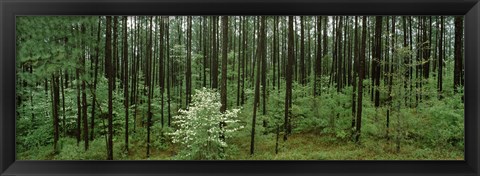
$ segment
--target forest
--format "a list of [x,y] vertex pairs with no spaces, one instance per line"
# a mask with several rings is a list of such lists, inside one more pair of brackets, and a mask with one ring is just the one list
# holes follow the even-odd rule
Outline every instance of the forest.
[[17,16],[16,21],[16,155],[18,160],[464,160],[464,31],[463,16]]

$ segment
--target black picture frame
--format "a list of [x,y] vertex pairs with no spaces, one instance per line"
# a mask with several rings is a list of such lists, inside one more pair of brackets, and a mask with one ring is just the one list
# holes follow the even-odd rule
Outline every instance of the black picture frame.
[[[480,124],[478,119],[479,111],[479,91],[478,87],[480,76],[479,72],[480,46],[480,5],[479,0],[138,0],[106,0],[100,1],[86,0],[0,0],[0,90],[0,172],[2,176],[13,175],[413,175],[449,175],[478,176],[480,172],[480,139],[479,130]],[[15,161],[15,22],[15,17],[24,15],[465,15],[465,154],[465,161],[460,161]]]

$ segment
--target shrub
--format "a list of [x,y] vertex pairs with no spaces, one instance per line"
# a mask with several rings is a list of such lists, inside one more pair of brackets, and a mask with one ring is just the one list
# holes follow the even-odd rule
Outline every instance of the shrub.
[[[183,159],[193,159],[197,160],[202,159],[225,159],[225,154],[224,149],[228,146],[225,140],[220,139],[220,135],[223,134],[227,138],[231,137],[231,134],[236,131],[244,127],[237,124],[237,116],[240,109],[227,110],[224,114],[219,111],[221,106],[219,93],[211,90],[204,88],[201,90],[196,90],[195,94],[192,98],[192,102],[188,110],[179,109],[179,115],[173,117],[173,123],[177,128],[173,133],[169,133],[172,137],[173,143],[181,143],[181,149],[178,155],[178,158]],[[223,128],[219,127],[221,122],[225,122],[227,124]]]

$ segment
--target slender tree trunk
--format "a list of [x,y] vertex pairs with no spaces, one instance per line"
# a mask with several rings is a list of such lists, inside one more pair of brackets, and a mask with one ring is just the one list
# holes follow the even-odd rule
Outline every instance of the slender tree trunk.
[[97,30],[98,28],[97,35],[97,43],[95,47],[95,64],[93,88],[92,89],[93,93],[91,115],[91,121],[90,126],[91,130],[90,135],[90,140],[92,140],[93,142],[94,136],[95,119],[96,101],[96,93],[98,72],[99,58],[99,47],[100,43],[101,23],[101,17],[99,17],[98,21],[98,25]]
[[53,113],[54,139],[54,152],[57,152],[58,147],[59,133],[59,124],[58,126],[59,120],[59,81],[58,76],[54,75],[52,77],[52,84],[53,90],[52,94],[53,98]]
[[[322,22],[321,24],[322,18],[323,17],[317,17],[317,52],[315,64],[315,69],[314,88],[314,96],[319,95],[321,95],[321,85],[322,67],[322,63],[321,44],[321,30]],[[318,88],[317,86],[318,84]]]
[[[406,92],[405,97],[405,106],[407,106],[408,100],[407,102],[409,95],[409,91],[408,87],[410,75],[409,77],[410,70],[409,72],[409,66],[408,66],[410,61],[408,56],[404,56],[403,68],[404,67],[408,69],[406,70],[404,70],[404,91]],[[403,35],[404,33],[403,42],[403,48],[407,48],[407,40],[408,36],[407,29],[406,17],[404,16],[402,17],[403,29]]]
[[275,89],[276,85],[276,65],[278,61],[278,52],[277,48],[278,42],[277,36],[278,24],[278,16],[275,16],[273,20],[274,24],[273,29],[273,33],[272,50],[272,68],[273,72],[272,77],[272,86],[273,90]]
[[343,57],[341,53],[342,49],[342,35],[343,17],[339,17],[337,18],[338,20],[336,30],[337,31],[336,34],[335,47],[336,67],[336,78],[337,88],[337,92],[341,92],[340,91],[343,85],[342,84],[342,67]]
[[357,82],[357,75],[359,75],[359,60],[360,56],[359,51],[358,29],[358,16],[355,16],[355,21],[354,40],[354,71],[352,85],[353,89],[352,94],[352,119],[351,128],[354,129],[356,124],[356,107],[357,109],[356,102],[356,94],[357,86],[356,88]]
[[[228,16],[222,16],[222,45],[222,69],[221,67],[222,72],[220,92],[221,105],[220,110],[221,113],[225,113],[225,112],[227,108],[227,63],[228,43]],[[222,131],[225,125],[226,127],[226,123],[222,121],[222,122],[219,123],[220,129],[222,129]],[[220,140],[225,141],[225,137],[223,131],[220,135]],[[222,146],[222,150],[223,152],[223,148]]]
[[243,105],[244,105],[245,95],[245,77],[248,72],[246,69],[246,68],[248,64],[246,64],[247,60],[247,34],[246,27],[248,24],[248,20],[244,19],[247,17],[244,17],[243,24],[242,34],[243,36],[243,49],[242,66],[242,73],[241,78],[242,76],[241,83],[241,87],[240,104]]
[[187,18],[187,41],[188,39],[187,46],[187,54],[186,73],[186,105],[187,109],[188,109],[191,99],[191,92],[192,86],[191,88],[192,82],[191,78],[192,78],[191,64],[191,60],[192,60],[191,56],[192,48],[191,50],[192,44],[192,18],[193,17],[189,16]]
[[454,92],[458,94],[458,87],[463,84],[461,84],[462,75],[463,69],[462,71],[463,65],[463,49],[462,51],[463,45],[463,17],[459,16],[454,18],[456,19],[454,21],[455,25],[455,37],[454,54],[454,58],[455,62],[454,67]]
[[[409,20],[409,40],[410,46],[409,44],[410,51],[414,52],[413,51],[413,37],[412,22],[412,18],[410,15]],[[409,94],[410,96],[413,91],[413,85],[412,81],[413,77],[413,66],[410,66],[409,69],[409,81],[410,87]],[[412,65],[413,63],[413,56],[409,56],[409,64]],[[412,100],[410,97],[410,107],[413,103],[411,102]]]
[[[84,147],[85,151],[87,151],[89,146],[88,132],[88,128],[87,109],[87,105],[86,88],[86,84],[84,79],[83,78],[81,83],[82,99],[82,116],[83,122],[82,120],[83,126],[83,127]],[[80,64],[82,68],[80,70],[82,77],[86,74],[85,71],[85,63],[86,57],[85,59],[85,54],[83,53],[80,59]],[[85,27],[82,23],[81,27],[81,31],[83,37],[85,34]],[[85,48],[84,46],[85,44],[83,40],[81,42],[83,52],[84,50],[85,52]]]
[[387,130],[386,131],[386,136],[388,140],[389,138],[389,134],[390,118],[390,114],[392,107],[392,99],[393,101],[392,94],[393,75],[394,73],[393,66],[395,54],[395,48],[394,50],[395,42],[395,31],[396,31],[395,27],[396,23],[395,25],[396,20],[394,19],[397,17],[393,16],[392,17],[392,27],[391,31],[392,35],[391,40],[391,52],[392,54],[390,63],[388,64],[390,67],[388,75],[388,85],[389,83],[388,90],[388,100],[387,98],[388,106],[389,106],[387,110],[386,125]]
[[212,67],[211,71],[212,79],[212,87],[213,89],[217,89],[218,87],[218,55],[217,50],[219,49],[215,46],[217,46],[217,25],[218,27],[217,17],[213,17],[213,33],[212,38],[213,42],[212,46],[213,48]]
[[108,68],[107,74],[108,73],[107,79],[108,77],[108,133],[107,160],[113,160],[113,100],[112,102],[113,96],[113,83],[114,79],[112,77],[114,76],[113,73],[111,54],[112,50],[111,39],[111,16],[107,16],[106,18],[107,22],[106,27],[106,35],[105,56],[105,60],[106,68]]
[[207,79],[206,76],[207,71],[206,70],[208,64],[207,59],[207,52],[208,54],[207,45],[207,17],[204,17],[202,18],[203,22],[203,56],[203,87],[207,87],[206,82]]
[[288,25],[288,55],[288,61],[286,71],[287,72],[286,79],[286,88],[285,103],[285,107],[284,118],[285,116],[284,126],[285,132],[284,137],[284,141],[287,140],[289,132],[290,132],[290,118],[289,120],[290,110],[291,99],[292,89],[292,68],[294,60],[294,44],[293,37],[294,33],[293,24],[293,16],[289,16]]
[[222,47],[222,64],[221,93],[221,106],[220,110],[223,114],[226,111],[227,107],[227,59],[228,33],[228,16],[222,16],[222,32],[223,36],[222,38],[223,42]]
[[360,142],[361,129],[362,115],[362,108],[363,88],[364,71],[365,63],[365,59],[366,39],[366,23],[367,17],[363,15],[362,26],[363,30],[362,31],[362,38],[361,51],[359,59],[359,69],[358,90],[358,94],[357,107],[358,105],[357,112],[356,127],[355,142],[358,143]]
[[77,98],[77,118],[76,122],[77,122],[76,134],[77,142],[77,146],[79,145],[81,138],[81,123],[82,111],[81,102],[80,85],[80,73],[79,68],[76,68],[76,80]]
[[257,108],[260,96],[260,82],[261,76],[260,78],[261,66],[261,62],[265,56],[266,54],[265,49],[265,41],[266,35],[265,26],[266,24],[264,15],[260,17],[261,23],[260,29],[259,33],[258,44],[256,55],[257,53],[256,63],[257,61],[257,70],[255,88],[255,95],[254,102],[253,107],[254,105],[252,123],[251,139],[250,150],[250,154],[253,155],[254,153],[254,140],[255,134],[256,116]]
[[128,142],[129,134],[129,96],[128,85],[129,79],[128,68],[128,37],[127,28],[128,22],[127,24],[128,17],[124,15],[123,20],[123,55],[122,53],[123,59],[122,57],[123,63],[123,70],[124,76],[123,74],[124,81],[123,79],[124,85],[124,95],[125,101],[124,99],[125,113],[125,148],[128,153],[129,149],[129,140]]
[[[262,101],[263,113],[261,114],[266,115],[267,111],[266,110],[266,103],[267,91],[266,93],[267,87],[267,79],[266,81],[267,75],[267,71],[268,73],[267,67],[266,56],[264,58],[262,55],[261,60],[262,58],[261,65],[261,71],[262,69],[261,76],[262,94],[263,96]],[[266,55],[267,51],[265,41],[262,41],[264,45],[260,46],[262,50],[261,54],[263,55],[264,54]],[[262,37],[264,37],[260,40],[267,40],[265,35],[267,34],[262,33]],[[261,24],[264,25],[260,27],[264,29],[260,29],[262,30],[266,30],[266,24]],[[267,122],[264,118],[263,125],[265,128],[267,124]],[[265,17],[261,20],[266,20]]]
[[118,34],[117,30],[118,26],[118,18],[119,17],[115,16],[113,18],[113,51],[112,64],[113,78],[112,76],[113,82],[113,90],[116,91],[116,81],[118,66],[117,68],[118,56],[118,49],[117,45],[118,39]]
[[[280,51],[280,47],[281,45],[283,49],[286,44],[287,43],[279,43],[281,39],[279,38],[282,36],[280,31],[281,23],[282,22],[280,18],[281,17],[277,17],[277,21],[276,25],[279,25],[275,28],[277,28],[277,42],[276,46],[277,60],[277,91],[280,92],[281,81],[281,77],[284,73],[282,69],[285,64],[283,64],[285,60],[284,54],[287,51]],[[286,33],[284,30],[283,33]],[[282,57],[279,56],[282,55]]]
[[[243,63],[242,52],[241,48],[243,45],[243,43],[241,43],[245,41],[240,40],[241,34],[242,36],[244,32],[243,30],[239,30],[239,34],[238,57],[238,61],[237,78],[237,94],[236,105],[239,106],[240,106],[241,90],[241,77],[242,79],[241,73],[241,69],[243,69],[241,63]],[[239,27],[239,28],[243,28],[241,27],[244,26],[244,22],[243,21],[244,17],[239,17],[240,22]]]
[[[65,95],[64,88],[63,77],[60,71],[60,85],[62,93],[62,107],[63,117],[62,122],[63,136],[66,137],[66,131],[67,133],[66,125],[66,121],[65,123],[66,118],[65,109]],[[32,122],[34,118],[33,119],[34,115],[32,118]],[[31,96],[30,98],[32,98]],[[33,116],[33,113],[32,114]]]
[[149,22],[149,33],[147,48],[146,52],[147,50],[146,75],[146,85],[148,88],[148,95],[147,93],[148,98],[147,102],[148,106],[147,115],[147,138],[146,157],[149,158],[150,156],[150,150],[151,142],[150,138],[151,136],[152,116],[153,114],[151,108],[151,100],[153,96],[153,89],[151,76],[152,66],[152,37],[153,30],[152,29],[152,25],[153,27],[152,21],[153,17],[151,16],[150,15]]
[[[161,99],[161,106],[160,110],[161,116],[161,121],[162,129],[164,126],[164,92],[165,82],[164,63],[164,29],[165,31],[164,18],[162,17],[158,17],[156,18],[160,18],[160,37],[159,56],[160,54],[159,61],[159,70],[158,68],[159,76],[159,80]],[[166,48],[168,49],[168,45]],[[189,101],[186,102],[190,102],[190,99]],[[191,43],[191,42],[192,41],[188,42]]]
[[168,123],[169,128],[171,124],[171,103],[170,84],[172,80],[172,76],[171,69],[170,67],[174,64],[171,64],[172,60],[170,57],[170,53],[169,36],[169,23],[168,16],[166,19],[167,21],[165,25],[166,35],[166,39],[167,57],[167,71],[166,71],[168,75],[167,76],[167,103],[168,119]]
[[[322,58],[325,58],[326,54],[327,56],[328,50],[328,34],[327,27],[329,23],[329,18],[327,17],[324,18],[325,20],[323,28],[323,41]],[[328,69],[323,72],[327,73],[326,71],[328,70]]]
[[443,37],[445,28],[444,25],[444,16],[441,16],[440,25],[441,25],[439,35],[440,35],[438,45],[438,79],[437,83],[438,97],[440,99],[442,99],[443,84],[442,80],[443,82],[443,45],[442,47],[443,41]]
[[375,98],[374,96],[375,102],[375,107],[378,108],[380,104],[380,90],[379,92],[380,86],[380,71],[381,73],[380,66],[380,62],[382,55],[382,44],[381,40],[382,34],[382,16],[376,16],[375,30],[375,55],[373,65],[375,72],[374,71],[375,80],[374,78],[375,90]]
[[305,85],[306,81],[305,68],[305,48],[304,25],[304,17],[302,16],[300,16],[300,83],[304,85]]

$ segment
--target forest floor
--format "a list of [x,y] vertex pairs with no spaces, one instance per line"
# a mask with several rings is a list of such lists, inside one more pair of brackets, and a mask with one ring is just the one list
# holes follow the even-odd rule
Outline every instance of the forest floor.
[[[278,153],[275,154],[276,134],[269,134],[265,135],[261,134],[256,136],[256,141],[263,141],[255,143],[255,154],[250,156],[250,143],[244,141],[250,141],[250,136],[244,136],[230,139],[230,146],[227,152],[227,160],[464,160],[464,153],[453,147],[440,147],[437,149],[433,149],[426,147],[422,147],[413,143],[401,143],[401,148],[399,152],[396,152],[396,145],[393,140],[381,139],[370,139],[358,144],[348,140],[339,141],[335,137],[327,135],[322,135],[315,132],[309,132],[305,133],[298,133],[290,135],[287,141],[283,141],[283,135],[279,135]],[[171,147],[166,150],[153,150],[151,160],[168,160],[176,154],[177,147]],[[145,159],[145,150],[143,149],[128,154],[131,159]]]
[[[357,144],[349,140],[339,140],[332,135],[320,134],[316,132],[305,132],[303,133],[295,133],[289,136],[287,141],[283,141],[283,135],[279,135],[278,153],[275,155],[276,138],[276,134],[258,134],[255,141],[262,141],[255,143],[255,154],[250,156],[250,141],[250,135],[244,135],[229,139],[229,145],[226,160],[463,160],[464,156],[463,152],[454,147],[447,147],[445,146],[434,149],[427,147],[423,147],[415,143],[406,141],[402,142],[400,151],[396,153],[396,144],[394,140],[364,138],[361,143]],[[117,154],[113,157],[117,160],[147,160],[146,156],[146,150],[144,143],[131,141],[129,153]],[[52,145],[41,147],[37,152],[30,151],[19,153],[19,159],[34,160],[60,160],[51,152]],[[151,152],[151,156],[148,160],[172,160],[179,150],[178,145],[169,143],[167,148],[163,149],[152,147]],[[93,144],[85,155],[90,155],[83,159],[92,160],[104,160],[104,143],[99,141],[99,143]],[[82,142],[78,147],[73,144],[74,148],[71,152],[83,151]],[[117,146],[116,151],[124,147],[122,146]],[[72,159],[77,157],[71,156]]]

